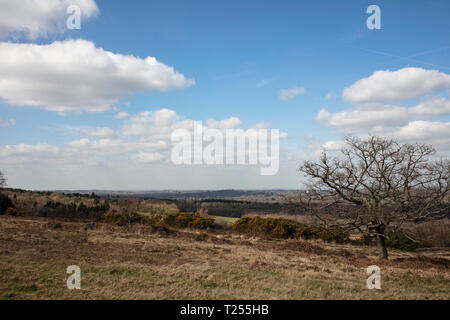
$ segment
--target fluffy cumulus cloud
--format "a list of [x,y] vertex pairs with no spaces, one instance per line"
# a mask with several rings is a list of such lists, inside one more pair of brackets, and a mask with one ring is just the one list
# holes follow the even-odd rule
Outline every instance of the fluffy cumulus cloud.
[[171,67],[159,62],[153,56],[143,59],[130,55],[117,54],[96,47],[92,42],[84,40],[66,40],[45,45],[10,43],[0,43],[0,97],[7,103],[14,106],[25,106],[38,107],[61,113],[86,111],[91,112],[101,112],[106,110],[121,99],[128,96],[137,91],[164,91],[183,88],[193,85],[194,81],[186,78]]
[[128,117],[130,115],[126,112],[121,112],[117,113],[114,117],[114,118],[119,119],[123,119]]
[[[427,70],[419,68],[406,68],[395,71],[378,71],[366,78],[359,80],[349,87],[343,89],[343,98],[353,104],[353,108],[339,111],[332,113],[323,108],[317,114],[316,119],[328,126],[337,130],[342,133],[359,135],[363,136],[369,133],[392,138],[407,142],[423,142],[431,144],[441,150],[450,150],[450,122],[446,121],[450,111],[450,102],[445,91],[450,89],[450,75],[436,70]],[[411,99],[420,100],[409,107],[400,105]],[[391,101],[397,101],[393,105]]]
[[382,124],[384,126],[401,125],[407,123],[409,117],[406,108],[398,107],[387,107],[381,107],[375,110],[359,110],[357,109],[340,111],[332,114],[324,109],[321,110],[317,116],[316,119],[323,122],[332,127],[344,129],[348,131],[355,131],[378,126]]
[[450,149],[450,122],[442,122],[420,121],[411,121],[405,126],[395,128],[391,131],[387,131],[385,135],[404,141],[412,142],[421,141],[426,141],[438,146],[444,150],[449,151]]
[[384,70],[377,71],[370,76],[359,80],[349,87],[343,90],[343,98],[355,104],[400,100],[416,98],[424,94],[446,89],[450,89],[450,75],[434,70],[427,70],[420,68],[404,68],[396,71]]
[[14,36],[22,34],[30,39],[35,39],[39,37],[45,37],[56,34],[62,34],[67,30],[66,21],[69,16],[67,13],[67,8],[72,5],[79,6],[81,15],[81,21],[85,21],[95,16],[100,12],[94,0],[4,0],[0,0],[0,37]]
[[427,100],[421,103],[414,107],[410,108],[410,112],[417,116],[423,116],[427,117],[443,115],[450,114],[450,101],[444,98],[440,97],[436,97]]
[[294,98],[299,95],[305,94],[306,92],[306,90],[305,89],[301,87],[296,87],[298,88],[294,88],[284,89],[280,90],[279,94],[279,98],[282,100],[288,100]]

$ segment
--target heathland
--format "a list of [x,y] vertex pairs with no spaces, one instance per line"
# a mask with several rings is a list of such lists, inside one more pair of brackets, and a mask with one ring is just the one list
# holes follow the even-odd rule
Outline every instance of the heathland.
[[[393,242],[389,260],[378,260],[375,247],[352,234],[334,238],[324,228],[313,237],[314,219],[297,212],[290,212],[292,204],[280,204],[283,209],[278,213],[258,212],[258,204],[223,199],[176,199],[167,200],[121,196],[90,195],[5,189],[1,192],[10,199],[14,209],[7,209],[0,217],[0,299],[450,299],[450,275],[449,224],[448,219],[416,226],[407,231],[421,242],[412,248]],[[378,265],[382,271],[381,290],[368,290],[366,268],[371,265]],[[66,285],[68,275],[65,270],[71,264],[81,268],[81,290],[69,290]],[[268,207],[275,206],[271,194]]]

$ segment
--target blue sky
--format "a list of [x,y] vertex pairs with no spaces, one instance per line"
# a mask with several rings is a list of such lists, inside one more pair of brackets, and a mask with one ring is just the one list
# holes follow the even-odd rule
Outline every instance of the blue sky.
[[[419,127],[424,133],[433,131],[434,135],[417,136],[416,140],[432,143],[446,151],[450,143],[445,139],[450,134],[446,109],[449,89],[447,77],[450,72],[450,21],[448,17],[449,1],[154,1],[96,1],[98,13],[82,20],[81,30],[47,30],[46,34],[30,35],[24,26],[12,31],[13,22],[7,27],[0,25],[1,41],[16,44],[50,45],[69,40],[83,39],[106,51],[143,59],[149,56],[196,82],[164,91],[130,88],[100,113],[87,110],[56,112],[41,104],[33,106],[13,99],[7,89],[0,88],[0,146],[3,153],[0,169],[6,172],[10,186],[36,189],[71,188],[138,189],[293,188],[301,187],[301,178],[294,168],[303,160],[314,155],[323,146],[337,145],[347,133],[363,135],[374,131],[406,141],[409,130]],[[85,138],[83,128],[109,128],[115,132],[122,129],[126,120],[113,117],[119,112],[126,112],[131,117],[146,111],[165,109],[173,110],[181,120],[190,119],[205,122],[209,119],[223,120],[233,117],[239,118],[244,129],[259,123],[267,123],[290,136],[281,142],[286,162],[281,161],[280,173],[273,177],[254,176],[255,170],[214,168],[185,168],[172,176],[173,168],[156,163],[130,165],[129,172],[123,169],[124,164],[111,164],[112,159],[126,155],[100,155],[93,166],[88,158],[77,164],[70,164],[55,150],[55,159],[33,153],[33,146],[44,144],[63,149],[69,142]],[[382,121],[366,125],[365,120],[351,128],[330,117],[345,110],[366,110],[356,100],[354,91],[348,99],[343,98],[343,90],[381,70],[395,71],[415,69],[423,79],[421,83],[440,77],[436,85],[415,96],[402,95],[377,100],[379,110],[386,111],[387,106],[413,107],[432,99],[438,99],[440,111],[432,113],[414,113],[405,122],[387,125]],[[381,10],[381,30],[369,30],[366,25],[368,5],[377,4]],[[287,100],[280,99],[280,90],[303,88],[305,92]],[[83,181],[73,181],[67,167],[82,173]],[[418,88],[416,82],[398,90],[414,91]],[[100,173],[95,166],[110,166],[111,170]],[[161,172],[165,173],[155,182],[146,182]],[[439,129],[428,129],[431,122],[439,122]],[[328,117],[317,118],[323,108],[328,112]],[[36,78],[45,83],[45,70]],[[7,15],[22,14],[18,12],[2,12]],[[41,21],[58,18],[43,16]],[[118,175],[114,181],[109,180],[109,175]],[[411,79],[406,71],[400,76]],[[44,164],[55,160],[51,168]],[[196,180],[198,184],[186,182]]]

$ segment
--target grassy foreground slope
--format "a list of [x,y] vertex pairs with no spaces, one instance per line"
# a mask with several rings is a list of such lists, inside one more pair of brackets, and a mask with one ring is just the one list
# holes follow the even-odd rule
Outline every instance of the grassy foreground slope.
[[[121,227],[103,223],[65,221],[56,219],[0,216],[0,299],[450,299],[450,253],[446,250],[423,251],[418,253],[408,253],[393,251],[389,262],[376,259],[372,248],[327,244],[317,241],[283,240],[268,240],[249,238],[228,232],[214,233],[173,230],[140,225]],[[374,263],[382,269],[382,290],[367,290],[366,285],[366,268]],[[66,286],[66,268],[70,265],[78,265],[81,269],[81,290],[68,290]]]

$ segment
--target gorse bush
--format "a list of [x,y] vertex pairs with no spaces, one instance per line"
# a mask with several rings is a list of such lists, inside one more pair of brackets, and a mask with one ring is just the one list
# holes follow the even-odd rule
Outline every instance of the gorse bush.
[[196,213],[178,213],[176,214],[161,214],[163,215],[155,214],[151,215],[147,218],[149,223],[155,225],[165,226],[179,228],[185,228],[205,230],[206,229],[213,229],[215,226],[215,221],[213,218],[203,217]]
[[262,218],[258,216],[251,217],[243,217],[237,220],[233,224],[232,229],[237,232],[251,235],[264,236],[269,236],[281,238],[293,238],[296,230],[300,225],[298,222],[291,220],[280,218]]
[[302,227],[297,228],[295,235],[296,238],[311,239],[315,239],[319,238],[319,234],[323,230],[319,228],[314,226],[304,226]]
[[152,214],[148,216],[140,214],[134,212],[130,213],[122,213],[110,212],[103,214],[102,220],[108,222],[121,226],[134,223],[139,223],[157,226],[162,226],[178,228],[200,229],[201,230],[212,229],[216,226],[213,218],[202,217],[196,213],[161,214]]
[[281,218],[262,218],[258,216],[250,217],[247,216],[239,219],[233,223],[232,229],[237,232],[250,235],[280,238],[316,239],[320,238],[325,241],[330,242],[344,243],[349,241],[349,233],[344,229],[337,227],[323,228],[305,225],[293,220]]
[[342,228],[337,226],[333,226],[325,229],[323,229],[318,233],[318,237],[323,240],[327,242],[345,243],[349,242],[349,232],[346,230]]
[[6,215],[13,216],[26,216],[25,212],[16,210],[15,208],[11,207],[8,208],[8,209],[4,211],[5,216]]

